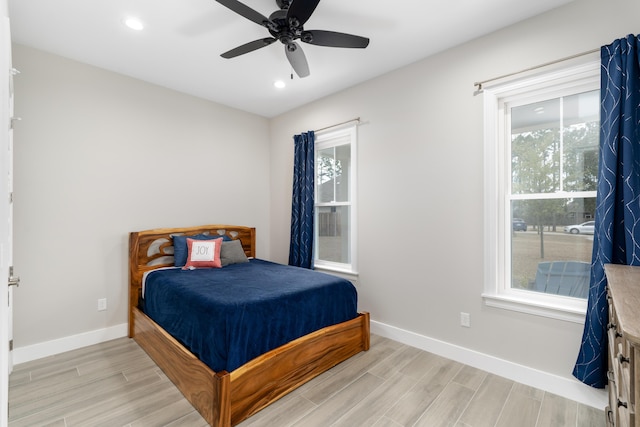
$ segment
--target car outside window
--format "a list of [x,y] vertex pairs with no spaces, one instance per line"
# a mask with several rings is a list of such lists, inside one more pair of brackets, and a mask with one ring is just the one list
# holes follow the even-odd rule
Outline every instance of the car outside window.
[[587,234],[594,235],[595,221],[589,221],[581,224],[568,225],[564,227],[564,231],[573,234]]
[[514,218],[512,222],[513,230],[514,231],[527,231],[527,226],[526,222],[522,219],[518,218]]

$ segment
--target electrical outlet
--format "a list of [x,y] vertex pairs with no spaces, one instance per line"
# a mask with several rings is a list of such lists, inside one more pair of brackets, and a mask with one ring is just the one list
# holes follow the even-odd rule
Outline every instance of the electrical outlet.
[[98,299],[98,303],[97,306],[98,311],[103,311],[107,310],[107,299],[105,298],[101,298],[103,299]]
[[460,315],[460,325],[464,327],[470,327],[470,315],[469,313],[461,312]]

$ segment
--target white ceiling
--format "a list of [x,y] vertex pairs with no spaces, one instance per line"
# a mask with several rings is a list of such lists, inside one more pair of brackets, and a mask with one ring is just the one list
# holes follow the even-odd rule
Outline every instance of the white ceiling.
[[[443,50],[567,3],[573,0],[392,0],[385,2],[377,0],[322,0],[304,27],[308,30],[318,29],[349,33],[371,38],[367,49],[328,48],[301,43],[312,74],[304,79],[290,78],[291,70],[282,44],[277,43],[233,59],[222,59],[220,54],[241,44],[269,36],[266,29],[240,16],[213,0],[8,0],[13,41],[179,91],[267,117],[273,117],[307,103],[416,61]],[[267,17],[278,8],[274,0],[243,0],[245,4]],[[137,32],[124,26],[123,21],[126,16],[136,16],[145,24],[145,30]],[[279,79],[287,81],[286,89],[276,89],[272,84]]]

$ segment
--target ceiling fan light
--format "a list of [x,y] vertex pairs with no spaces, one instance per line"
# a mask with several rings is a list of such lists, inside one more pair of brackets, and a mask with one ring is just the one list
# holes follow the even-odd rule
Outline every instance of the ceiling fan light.
[[124,24],[131,29],[138,31],[144,30],[144,26],[140,20],[136,18],[132,17],[125,18],[124,23]]

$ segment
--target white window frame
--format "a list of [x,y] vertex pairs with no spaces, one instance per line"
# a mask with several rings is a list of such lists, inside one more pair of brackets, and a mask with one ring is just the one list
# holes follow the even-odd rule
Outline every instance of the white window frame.
[[[484,263],[485,267],[483,300],[488,306],[511,310],[583,324],[588,303],[585,299],[581,299],[510,288],[511,267],[510,254],[511,237],[512,230],[509,193],[510,189],[510,126],[507,108],[517,102],[530,103],[600,88],[600,63],[594,59],[582,64],[564,67],[523,77],[500,81],[483,87],[484,109],[484,184],[485,188],[484,207]],[[577,197],[595,197],[595,192],[588,192],[555,194],[552,196]]]
[[[318,259],[316,249],[318,242],[318,235],[317,222],[314,222],[314,269],[324,270],[342,275],[347,278],[352,279],[357,275],[357,170],[357,125],[347,125],[315,133],[315,146],[316,154],[319,150],[344,145],[350,145],[350,161],[351,159],[349,182],[349,202],[335,202],[319,203],[317,195],[318,188],[316,182],[314,190],[316,194],[314,206],[314,217],[318,207],[349,206],[350,217],[349,218],[350,230],[349,237],[350,263],[342,263],[334,262]],[[316,175],[318,169],[316,164]]]

